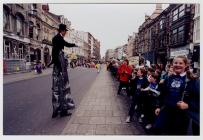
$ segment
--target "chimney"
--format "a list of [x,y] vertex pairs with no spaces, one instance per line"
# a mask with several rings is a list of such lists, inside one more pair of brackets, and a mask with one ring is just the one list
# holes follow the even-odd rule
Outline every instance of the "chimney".
[[47,3],[46,5],[42,5],[42,9],[46,12],[49,12],[49,7]]
[[156,10],[162,10],[162,4],[156,4]]

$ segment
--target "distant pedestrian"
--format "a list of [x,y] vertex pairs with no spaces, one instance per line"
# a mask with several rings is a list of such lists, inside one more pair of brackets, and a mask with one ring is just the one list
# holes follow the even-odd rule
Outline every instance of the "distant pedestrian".
[[52,63],[54,64],[52,76],[53,80],[52,87],[52,99],[53,111],[52,118],[58,117],[57,116],[59,112],[61,117],[64,116],[71,115],[68,111],[69,109],[73,109],[74,107],[75,106],[73,101],[70,96],[71,93],[69,80],[67,68],[67,64],[65,60],[63,49],[64,49],[64,46],[69,47],[74,47],[77,45],[69,43],[64,40],[64,37],[67,31],[66,26],[65,24],[60,24],[59,26],[58,33],[57,35],[53,37],[52,41],[53,45],[52,54]]
[[96,65],[97,73],[99,73],[101,69],[101,66],[98,62]]
[[42,72],[42,66],[40,62],[37,62],[36,67],[35,65],[35,70],[37,74],[41,74]]

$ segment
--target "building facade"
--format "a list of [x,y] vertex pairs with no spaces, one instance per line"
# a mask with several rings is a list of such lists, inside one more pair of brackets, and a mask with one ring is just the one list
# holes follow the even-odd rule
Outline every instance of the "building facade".
[[116,47],[114,50],[114,58],[118,60],[121,60],[124,52],[123,51],[123,46],[118,46],[120,47]]
[[192,56],[192,67],[194,68],[194,72],[198,72],[197,71],[200,67],[200,4],[195,4],[194,9],[194,16],[193,18],[194,22],[193,37],[193,47],[192,51],[193,55]]
[[[166,64],[168,59],[172,58],[178,55],[184,55],[191,59],[193,50],[193,44],[192,40],[193,36],[193,20],[194,14],[193,12],[194,4],[171,4],[164,10],[162,10],[161,5],[157,5],[156,8],[155,12],[150,16],[145,16],[145,22],[139,27],[138,38],[138,46],[136,50],[136,51],[140,57],[145,58],[143,59],[148,60],[152,63],[159,63]],[[198,27],[197,29],[197,33],[199,31]]]
[[31,11],[30,6],[32,5],[24,4],[4,4],[3,7],[3,57],[4,69],[4,73],[10,73],[22,71],[25,71],[30,68],[26,67],[30,62],[31,57],[30,56],[30,47],[31,47],[33,43],[30,38],[30,37],[34,37],[29,30],[32,25],[30,24],[34,23],[29,20],[33,20],[32,18],[35,13],[35,11]]
[[138,51],[140,54],[138,55],[146,60],[151,61],[149,62],[154,63],[155,61],[155,52],[154,45],[156,44],[153,44],[154,41],[153,36],[155,30],[156,32],[156,23],[153,23],[157,17],[161,14],[163,10],[162,9],[162,5],[160,4],[156,4],[156,8],[152,14],[151,16],[145,15],[145,19],[144,23],[139,27],[138,37],[139,35],[138,46]]
[[3,4],[3,24],[4,28],[3,33],[3,56],[4,70],[4,74],[9,73],[24,71],[29,71],[34,68],[35,64],[39,62],[43,63],[46,66],[51,60],[52,42],[52,38],[57,34],[58,24],[62,23],[66,24],[69,29],[71,24],[72,23],[62,16],[59,16],[49,12],[49,8],[48,4],[38,4],[32,3],[34,4]]
[[112,49],[108,49],[105,54],[105,61],[111,61],[114,57],[114,50]]
[[171,18],[171,33],[169,46],[170,48],[169,53],[171,58],[172,58],[178,55],[184,55],[188,57],[189,58],[191,58],[190,53],[192,44],[193,30],[193,18],[192,9],[193,5],[191,4],[179,4],[177,5],[171,5],[172,8],[170,12]]
[[127,57],[129,58],[133,56],[133,51],[136,45],[135,46],[136,40],[136,33],[133,33],[133,35],[129,36],[128,37],[127,52]]
[[132,49],[133,53],[133,56],[140,56],[138,55],[142,52],[139,52],[138,45],[139,38],[138,33],[135,33],[135,37],[133,51]]

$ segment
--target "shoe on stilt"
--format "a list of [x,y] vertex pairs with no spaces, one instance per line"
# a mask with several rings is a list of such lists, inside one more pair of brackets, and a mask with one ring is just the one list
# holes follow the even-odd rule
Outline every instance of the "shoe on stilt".
[[63,117],[72,115],[73,114],[67,111],[61,111],[60,113],[60,117]]
[[52,118],[56,118],[58,115],[58,113],[57,112],[53,112],[52,117]]

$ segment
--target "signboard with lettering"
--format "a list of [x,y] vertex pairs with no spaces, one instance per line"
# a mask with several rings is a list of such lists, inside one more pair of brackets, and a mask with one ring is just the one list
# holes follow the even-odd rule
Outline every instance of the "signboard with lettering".
[[139,64],[139,56],[133,56],[135,57],[131,57],[127,60],[129,60],[129,64],[131,65],[135,65]]
[[175,57],[181,55],[188,55],[189,54],[189,50],[188,50],[184,49],[186,50],[182,50],[174,51],[170,52],[170,56],[173,57]]

